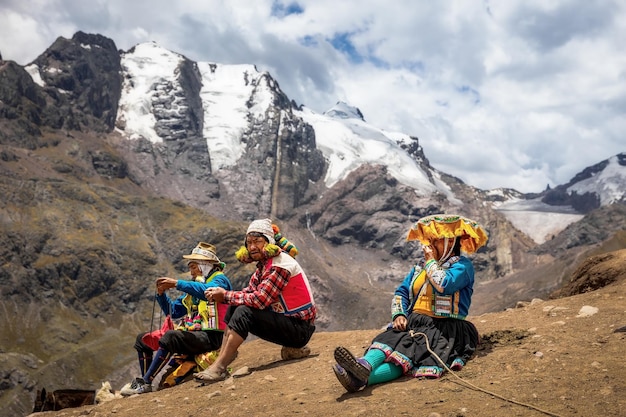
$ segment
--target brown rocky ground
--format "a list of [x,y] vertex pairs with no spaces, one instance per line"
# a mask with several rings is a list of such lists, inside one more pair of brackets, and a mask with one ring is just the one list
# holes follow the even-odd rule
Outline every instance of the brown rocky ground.
[[[596,259],[588,268],[578,268],[596,283],[602,273],[613,275],[608,286],[563,298],[533,302],[515,309],[471,317],[482,337],[482,345],[475,358],[459,373],[447,373],[439,380],[400,379],[391,383],[369,387],[360,393],[347,394],[336,380],[331,370],[334,347],[344,345],[355,353],[363,351],[379,329],[316,333],[310,343],[312,355],[302,360],[280,361],[280,348],[258,339],[245,343],[232,367],[236,370],[248,366],[250,374],[204,387],[192,381],[168,389],[133,397],[113,399],[97,405],[35,414],[39,417],[49,416],[62,417],[86,416],[155,417],[216,415],[233,416],[339,415],[344,416],[447,416],[451,417],[490,416],[624,416],[626,408],[626,333],[623,328],[626,324],[626,250],[621,250],[602,260],[603,268]],[[573,281],[580,287],[580,276],[574,276]]]

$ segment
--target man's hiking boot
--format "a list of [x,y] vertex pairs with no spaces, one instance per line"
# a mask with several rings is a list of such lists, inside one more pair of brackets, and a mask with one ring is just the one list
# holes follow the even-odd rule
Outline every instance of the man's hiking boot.
[[309,347],[305,346],[301,348],[295,348],[283,346],[281,350],[281,356],[282,360],[286,360],[299,359],[309,356],[311,351]]
[[152,388],[151,384],[145,382],[143,378],[138,378],[127,384],[120,390],[120,394],[124,396],[130,396],[136,394],[141,394],[149,392],[152,392]]

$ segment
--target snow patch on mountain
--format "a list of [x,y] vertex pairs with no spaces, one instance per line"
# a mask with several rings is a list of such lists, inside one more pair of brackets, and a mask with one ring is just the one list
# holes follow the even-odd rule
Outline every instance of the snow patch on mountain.
[[39,66],[35,64],[31,64],[24,67],[25,71],[29,74],[35,83],[41,87],[45,87],[45,84],[42,78],[40,73]]
[[569,194],[576,192],[577,194],[594,193],[598,194],[600,200],[600,204],[603,206],[626,199],[626,167],[619,165],[618,156],[616,155],[609,158],[607,166],[601,171],[593,174],[591,177],[575,183],[566,189]]
[[494,208],[502,214],[518,229],[527,235],[537,243],[540,244],[550,239],[571,224],[582,219],[584,215],[576,213],[574,209],[568,206],[553,206],[543,203],[539,199],[525,200],[517,198],[513,198],[501,203],[493,203]]
[[234,164],[243,154],[245,147],[241,141],[241,137],[248,126],[248,112],[245,104],[250,96],[252,87],[243,83],[244,77],[236,78],[236,74],[241,75],[245,74],[246,70],[235,66],[226,66],[207,63],[197,63],[200,71],[202,80],[201,98],[204,111],[203,135],[206,140],[211,160],[212,169],[217,170]]
[[142,137],[154,143],[160,143],[164,140],[155,132],[156,121],[154,104],[159,102],[159,97],[173,95],[182,89],[177,80],[177,70],[184,57],[158,46],[154,43],[143,43],[137,45],[128,52],[121,55],[121,64],[124,76],[116,124],[125,126],[124,130],[130,139],[137,139]]
[[325,115],[332,118],[346,119],[353,118],[365,121],[363,115],[358,108],[350,105],[342,101],[340,101],[328,111],[324,112],[324,116]]
[[368,124],[354,113],[346,112],[343,105],[338,109],[332,109],[323,114],[319,114],[307,108],[295,113],[315,129],[317,147],[322,151],[329,164],[328,170],[325,178],[325,184],[330,188],[354,170],[363,164],[379,164],[387,166],[390,174],[400,182],[413,188],[420,194],[426,195],[439,190],[431,183],[428,176],[408,154],[398,146],[396,141],[382,130]]
[[[202,80],[201,97],[204,113],[203,135],[206,140],[211,160],[212,169],[217,170],[234,165],[246,149],[241,139],[245,131],[249,126],[249,119],[250,115],[256,118],[262,117],[271,103],[271,90],[258,85],[263,74],[258,72],[253,65],[225,65],[203,62],[199,62],[198,66]],[[250,110],[247,106],[252,96],[253,100]]]

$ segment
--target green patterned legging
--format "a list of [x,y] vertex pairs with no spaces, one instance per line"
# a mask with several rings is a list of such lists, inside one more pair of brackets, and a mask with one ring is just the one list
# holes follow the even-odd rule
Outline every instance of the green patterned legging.
[[402,368],[392,363],[384,362],[385,358],[385,354],[381,350],[375,349],[370,349],[363,358],[372,366],[372,370],[368,379],[368,385],[372,385],[391,381],[398,378],[402,375]]

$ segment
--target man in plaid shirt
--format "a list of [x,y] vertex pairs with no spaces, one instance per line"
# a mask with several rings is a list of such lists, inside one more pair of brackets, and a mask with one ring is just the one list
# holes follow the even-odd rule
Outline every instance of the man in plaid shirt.
[[205,384],[221,381],[228,377],[227,367],[236,358],[238,349],[250,333],[266,341],[282,345],[281,356],[284,360],[304,358],[311,352],[307,344],[315,330],[314,320],[317,312],[309,282],[302,268],[296,260],[276,244],[275,235],[270,218],[252,221],[246,233],[245,245],[236,252],[238,260],[245,263],[256,262],[257,267],[251,277],[248,285],[240,291],[229,291],[219,287],[207,289],[205,293],[207,300],[231,305],[224,320],[228,323],[218,359],[208,368],[202,372],[194,374],[196,380]]

